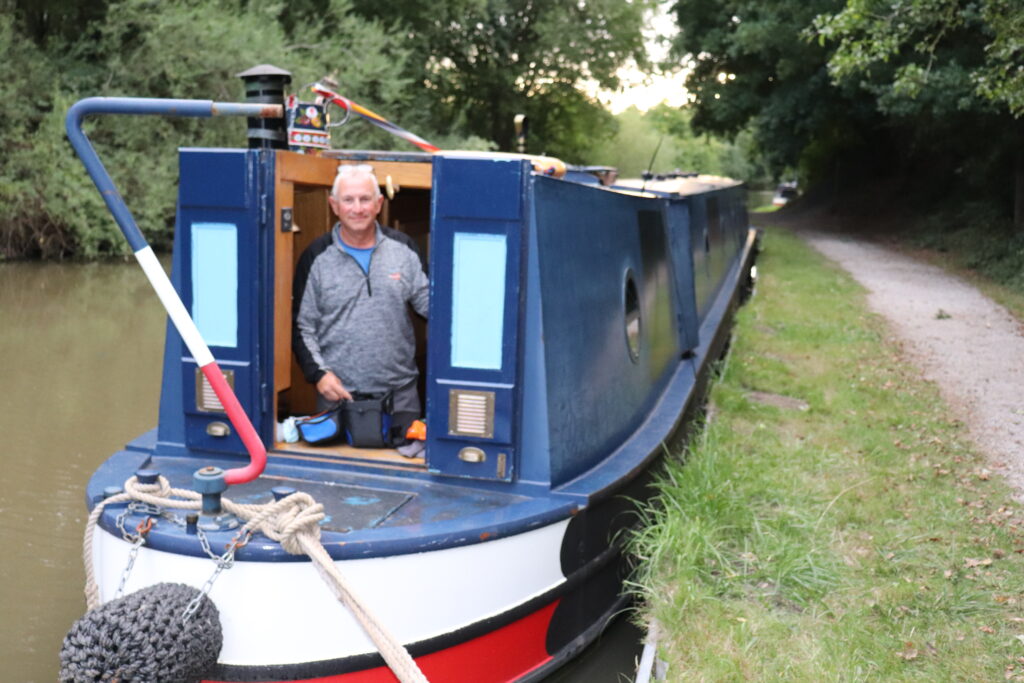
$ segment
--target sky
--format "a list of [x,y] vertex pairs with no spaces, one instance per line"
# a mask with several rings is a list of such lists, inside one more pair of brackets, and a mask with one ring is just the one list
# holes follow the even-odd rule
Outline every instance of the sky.
[[[634,63],[620,68],[618,73],[623,85],[618,91],[597,90],[596,96],[615,115],[633,106],[643,111],[653,108],[664,101],[673,106],[681,106],[686,102],[687,94],[684,86],[685,72],[681,71],[671,74],[644,75]],[[662,3],[651,18],[648,29],[644,33],[651,61],[658,62],[666,59],[669,49],[666,39],[675,35],[678,31],[674,18],[667,13],[667,3]]]

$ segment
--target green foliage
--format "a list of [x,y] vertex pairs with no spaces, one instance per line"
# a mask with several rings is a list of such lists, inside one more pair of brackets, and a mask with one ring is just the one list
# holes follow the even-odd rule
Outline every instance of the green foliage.
[[1024,116],[1024,69],[1020,68],[1024,56],[1024,10],[1019,3],[1012,0],[989,0],[984,4],[983,16],[993,33],[993,40],[986,48],[987,63],[974,74],[978,90],[984,96],[996,103],[1004,105],[1016,117]]
[[768,181],[768,171],[752,162],[757,156],[750,131],[745,129],[728,139],[708,134],[700,135],[695,132],[693,126],[694,111],[689,108],[675,108],[662,103],[649,111],[646,116],[661,133],[677,141],[678,146],[673,155],[668,157],[670,164],[680,169],[730,177],[761,185]]
[[[0,245],[0,257],[25,253],[41,253],[47,255],[58,255],[70,252],[75,242],[59,221],[46,214],[47,193],[41,190],[40,185],[65,176],[66,167],[48,168],[47,164],[53,161],[55,147],[59,155],[64,152],[63,132],[54,113],[50,92],[53,80],[44,54],[34,43],[23,36],[11,15],[0,15],[0,96],[6,104],[0,110],[0,145],[5,151],[0,167]],[[61,193],[72,194],[75,190],[61,187]]]
[[1013,156],[1024,140],[1024,125],[1017,121],[1024,103],[1024,6],[1014,0],[814,0],[805,3],[792,0],[680,0],[672,7],[682,31],[674,45],[676,58],[693,63],[687,85],[695,99],[694,129],[727,135],[750,130],[753,148],[776,175],[786,167],[799,168],[803,186],[823,189],[817,194],[835,197],[863,183],[901,179],[927,212],[930,199],[957,194],[965,201],[992,201],[1006,217],[1015,203],[1019,230],[1024,232],[1024,189],[1024,170],[1024,155]]
[[[126,254],[127,247],[62,135],[62,119],[67,107],[80,97],[92,95],[191,98],[233,101],[242,99],[242,85],[234,74],[256,64],[271,63],[293,72],[292,91],[301,93],[305,85],[330,74],[339,84],[342,93],[446,148],[512,149],[512,116],[524,112],[530,119],[529,150],[576,160],[614,131],[613,117],[582,89],[586,83],[615,87],[617,68],[629,60],[646,64],[641,30],[644,14],[655,0],[597,0],[573,4],[508,0],[455,0],[445,3],[410,0],[386,4],[364,0],[103,0],[83,4],[64,0],[0,0],[0,94],[7,104],[0,112],[0,139],[6,152],[0,163],[0,257]],[[171,240],[176,181],[176,146],[243,146],[245,129],[240,120],[195,120],[140,117],[105,117],[87,123],[87,132],[147,238],[159,250]],[[332,135],[336,147],[410,149],[408,144],[357,117]]]
[[680,154],[679,142],[674,136],[668,135],[657,129],[650,118],[636,108],[632,107],[615,116],[616,132],[609,138],[599,141],[587,152],[585,158],[588,163],[617,167],[620,177],[639,177],[642,172],[650,168],[652,157],[657,151],[654,167],[660,169],[670,169]]
[[[967,201],[994,201],[1007,216],[1015,204],[1018,231],[1024,233],[1024,155],[1013,154],[1024,140],[1024,72],[1020,69],[1024,50],[1024,4],[999,0],[849,0],[842,10],[817,16],[807,34],[835,48],[827,62],[831,78],[840,86],[857,88],[868,95],[897,141],[903,173],[917,175],[940,194],[953,191],[968,195]],[[960,174],[954,190],[952,169]]]
[[836,48],[829,61],[830,72],[835,80],[859,78],[860,84],[875,95],[882,111],[903,115],[920,111],[939,116],[962,110],[995,111],[995,105],[1002,104],[1016,116],[1024,115],[1024,76],[1019,68],[1024,50],[1024,6],[1005,0],[987,0],[980,3],[957,0],[849,0],[842,11],[816,16],[813,31],[820,43],[835,42]]
[[965,202],[944,205],[926,219],[915,225],[908,236],[911,244],[939,252],[956,268],[972,271],[1024,297],[1024,234],[1014,233],[1009,220],[994,210],[990,202]]
[[631,58],[643,66],[647,61],[641,34],[644,12],[653,6],[653,0],[594,0],[583,3],[523,2],[519,0],[460,0],[442,3],[413,0],[387,5],[371,0],[358,0],[357,7],[366,15],[384,20],[395,16],[407,29],[409,45],[414,52],[407,73],[415,82],[424,84],[419,105],[429,118],[425,130],[444,130],[494,141],[500,150],[513,151],[513,119],[516,114],[527,114],[531,126],[526,151],[560,156],[571,162],[581,160],[595,139],[606,138],[613,130],[612,118],[597,101],[583,93],[582,86],[589,81],[610,89],[617,85],[616,69]]
[[0,0],[0,14],[11,17],[16,17],[19,25],[24,29],[24,37],[39,46],[43,46],[52,39],[73,39],[81,34],[82,27],[92,22],[101,20],[105,15],[107,7],[106,2],[82,2],[78,0]]
[[853,103],[847,93],[831,84],[824,67],[828,50],[798,37],[816,15],[837,6],[837,0],[815,0],[807,3],[787,0],[681,0],[672,7],[681,31],[674,44],[676,58],[693,63],[685,84],[694,99],[693,127],[696,131],[731,136],[748,129],[753,133],[754,144],[774,174],[796,166],[804,149],[826,129],[837,124],[846,127],[862,125],[861,120],[872,113]]
[[645,113],[631,107],[616,116],[617,131],[613,136],[594,145],[584,158],[591,163],[618,167],[620,177],[638,177],[645,169],[660,172],[679,170],[726,176],[762,185],[766,180],[766,172],[749,161],[753,154],[749,147],[752,137],[744,130],[732,143],[710,135],[695,135],[691,128],[692,111],[662,104]]
[[[370,109],[399,112],[410,103],[409,81],[402,73],[409,55],[402,36],[382,24],[353,14],[349,0],[328,0],[314,18],[295,27],[292,36],[279,20],[281,4],[256,0],[241,5],[233,0],[160,2],[148,0],[112,0],[101,18],[79,27],[78,33],[54,30],[38,43],[28,39],[15,16],[0,16],[0,93],[10,105],[0,112],[0,141],[9,152],[0,165],[0,253],[9,256],[94,256],[127,253],[128,247],[63,135],[63,117],[69,105],[85,95],[117,95],[209,99],[235,102],[243,98],[242,83],[233,74],[257,63],[275,63],[292,70],[295,91],[329,72]],[[245,124],[239,119],[170,119],[154,117],[105,117],[85,123],[87,132],[143,232],[157,250],[168,246],[172,233],[177,180],[177,146],[245,146]],[[335,134],[335,145],[385,148],[406,144],[366,123],[355,120]]]

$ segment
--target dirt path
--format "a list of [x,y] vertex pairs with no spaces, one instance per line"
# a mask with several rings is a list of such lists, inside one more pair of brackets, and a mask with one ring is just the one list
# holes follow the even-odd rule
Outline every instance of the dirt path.
[[847,271],[869,291],[868,302],[872,310],[886,318],[910,357],[930,380],[936,383],[955,416],[967,423],[971,437],[988,456],[995,470],[1002,472],[1017,490],[1018,498],[1024,499],[1024,326],[1003,307],[991,301],[972,286],[937,267],[917,261],[892,249],[845,235],[836,235],[800,230],[800,234],[816,249]]

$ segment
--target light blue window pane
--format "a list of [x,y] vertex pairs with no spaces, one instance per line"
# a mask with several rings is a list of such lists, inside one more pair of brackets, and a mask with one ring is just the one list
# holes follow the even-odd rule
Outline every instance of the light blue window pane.
[[202,336],[209,346],[237,347],[238,310],[238,254],[236,225],[225,223],[197,223],[191,225],[192,253],[192,316]]
[[504,235],[456,232],[454,237],[451,366],[456,367],[495,370],[501,370],[506,270],[506,239]]

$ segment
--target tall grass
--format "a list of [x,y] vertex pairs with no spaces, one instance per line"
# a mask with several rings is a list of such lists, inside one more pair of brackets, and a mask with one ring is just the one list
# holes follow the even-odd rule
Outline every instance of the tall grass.
[[756,296],[739,314],[732,350],[710,395],[714,418],[662,475],[657,501],[646,510],[647,526],[632,539],[631,549],[642,561],[634,586],[646,605],[644,617],[662,626],[661,656],[669,662],[669,680],[768,680],[827,681],[1024,679],[1024,619],[1018,618],[1024,587],[1024,516],[1006,488],[965,442],[962,425],[950,417],[935,389],[908,367],[881,320],[866,311],[861,289],[785,231],[769,230],[759,265],[761,276]]

